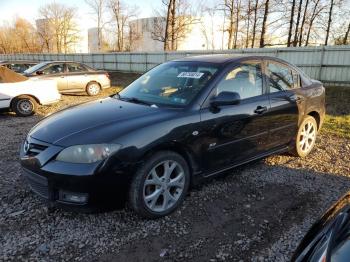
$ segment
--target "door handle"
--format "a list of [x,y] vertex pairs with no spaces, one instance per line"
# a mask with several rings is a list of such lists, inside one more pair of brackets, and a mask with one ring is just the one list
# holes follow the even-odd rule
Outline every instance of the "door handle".
[[66,78],[63,76],[59,77],[62,78]]
[[265,106],[258,106],[254,111],[254,113],[259,114],[261,114],[267,111],[267,107]]

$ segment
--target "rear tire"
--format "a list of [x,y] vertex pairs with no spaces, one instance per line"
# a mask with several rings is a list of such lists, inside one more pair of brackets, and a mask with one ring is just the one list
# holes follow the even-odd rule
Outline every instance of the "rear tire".
[[298,131],[294,144],[294,148],[292,153],[296,156],[303,158],[307,156],[312,150],[315,144],[316,139],[317,135],[317,123],[315,119],[311,116],[307,116],[300,125]]
[[161,151],[147,158],[137,171],[132,180],[129,191],[129,203],[132,209],[142,217],[153,219],[168,215],[177,209],[182,203],[188,191],[190,182],[190,174],[188,166],[183,157],[176,153],[171,151]]
[[18,116],[24,117],[33,115],[35,112],[37,107],[37,103],[34,98],[33,98],[29,96],[20,96],[13,99],[11,106],[12,111],[16,113],[17,117]]
[[89,96],[95,96],[99,94],[101,90],[101,88],[99,84],[100,83],[95,82],[91,82],[87,84],[86,91]]

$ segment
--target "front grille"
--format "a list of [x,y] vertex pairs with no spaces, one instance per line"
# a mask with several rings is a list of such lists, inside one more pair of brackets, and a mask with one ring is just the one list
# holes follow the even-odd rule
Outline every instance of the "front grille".
[[49,147],[47,146],[42,144],[32,143],[25,141],[24,148],[26,155],[31,156],[35,156],[42,152],[43,151],[47,148]]
[[37,194],[44,198],[49,199],[49,191],[48,182],[47,178],[36,174],[28,170],[24,170],[23,174],[29,184],[31,189]]

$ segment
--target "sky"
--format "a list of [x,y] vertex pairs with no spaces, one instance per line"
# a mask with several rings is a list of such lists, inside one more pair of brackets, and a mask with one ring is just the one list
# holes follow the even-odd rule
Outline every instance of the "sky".
[[[52,0],[0,0],[0,25],[4,22],[9,22],[13,21],[16,16],[24,18],[34,24],[35,24],[35,20],[39,17],[38,12],[39,8],[44,5],[52,2]],[[86,45],[82,45],[81,50],[82,52],[87,51],[87,33],[88,28],[96,27],[96,23],[92,14],[91,10],[84,0],[56,0],[56,2],[77,8],[78,19],[77,20],[79,26],[81,30],[82,43],[86,43]],[[161,4],[161,0],[126,0],[124,2],[131,6],[135,5],[139,7],[139,18],[148,17],[154,15],[154,9],[158,9]]]

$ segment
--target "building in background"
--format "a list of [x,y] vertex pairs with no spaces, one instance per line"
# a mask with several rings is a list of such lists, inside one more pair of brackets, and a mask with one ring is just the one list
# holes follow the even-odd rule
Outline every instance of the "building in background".
[[99,52],[98,35],[98,28],[96,27],[97,28],[92,28],[88,29],[88,52],[90,53]]
[[[222,22],[220,19],[215,19],[205,17],[201,17],[194,23],[188,26],[187,32],[184,37],[177,41],[177,50],[206,50],[221,49],[225,48],[222,44],[227,42],[227,36],[223,33]],[[130,35],[134,38],[129,40],[131,41],[130,47],[131,51],[147,52],[158,51],[164,51],[164,42],[158,40],[155,35],[155,31],[159,31],[157,35],[164,35],[165,25],[165,19],[161,17],[150,17],[148,18],[137,19],[130,22]]]
[[163,42],[155,40],[153,36],[153,31],[155,26],[157,22],[158,24],[157,17],[152,17],[148,18],[144,18],[133,20],[129,23],[130,31],[130,37],[133,37],[130,40],[130,50],[133,51],[162,51],[164,46]]

